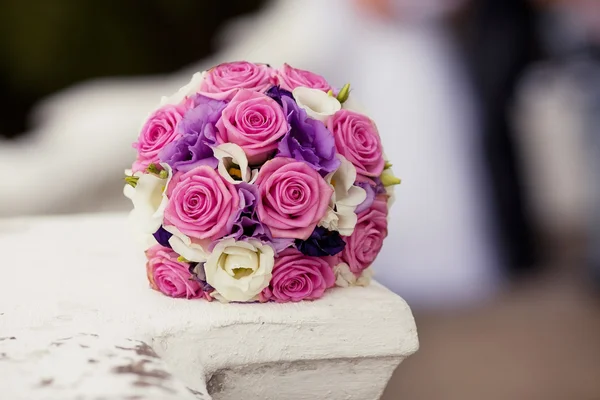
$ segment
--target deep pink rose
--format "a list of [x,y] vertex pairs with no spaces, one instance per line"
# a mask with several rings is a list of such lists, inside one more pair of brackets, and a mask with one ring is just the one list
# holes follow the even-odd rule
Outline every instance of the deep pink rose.
[[203,296],[204,294],[198,282],[190,280],[191,274],[188,269],[188,265],[177,261],[178,255],[170,249],[160,245],[155,245],[146,251],[147,263],[147,272],[149,281],[152,288],[159,291],[168,296],[173,297],[198,298]]
[[164,213],[165,219],[164,225],[173,225],[180,231],[193,239],[207,239],[212,240],[220,238],[229,232],[233,222],[233,217],[238,208],[239,202],[239,196],[234,185],[226,181],[213,169],[207,166],[200,166],[182,174],[176,174],[170,183],[167,194],[169,201]]
[[327,92],[332,89],[328,82],[321,76],[305,70],[294,68],[285,63],[282,68],[277,71],[278,84],[279,84],[281,88],[291,91],[297,87],[302,86],[321,90]]
[[220,100],[231,100],[240,89],[247,89],[259,92],[265,92],[276,83],[275,73],[273,69],[266,65],[262,64],[258,64],[242,61],[221,64],[207,71],[206,75],[201,84],[199,93],[208,97]]
[[337,112],[329,119],[327,125],[329,129],[334,134],[337,151],[352,163],[356,168],[358,174],[370,177],[376,177],[380,176],[384,168],[385,162],[382,155],[382,147],[379,135],[376,127],[373,121],[368,117],[359,113],[343,109]]
[[150,163],[159,163],[159,158],[158,153],[168,144],[174,141],[180,137],[176,130],[177,125],[182,118],[185,111],[185,106],[179,106],[167,105],[158,109],[151,115],[142,128],[137,141],[133,146],[137,149],[138,153],[137,158],[132,167],[133,172],[142,171],[146,169]]
[[340,261],[347,263],[351,271],[358,274],[371,265],[382,248],[384,238],[387,236],[387,204],[385,196],[378,196],[369,209],[358,215],[358,221],[352,235],[344,238],[346,245],[340,256]]
[[217,130],[217,143],[234,143],[240,146],[246,154],[251,164],[262,163],[277,149],[279,139],[289,131],[289,125],[282,108],[276,101],[263,94],[246,90],[240,90],[222,112],[222,116],[216,124]]
[[306,256],[295,249],[287,249],[276,259],[272,274],[272,278],[268,287],[264,289],[260,296],[260,301],[266,301],[273,300],[277,302],[297,302],[303,300],[314,300],[322,297],[326,289],[332,287],[335,282],[335,276],[331,267],[323,258]]
[[269,227],[274,238],[281,238],[306,239],[310,236],[317,224],[326,213],[333,191],[329,184],[312,168],[306,163],[283,157],[279,157],[266,162],[260,171],[256,183],[259,187],[259,200],[257,210],[260,221]]

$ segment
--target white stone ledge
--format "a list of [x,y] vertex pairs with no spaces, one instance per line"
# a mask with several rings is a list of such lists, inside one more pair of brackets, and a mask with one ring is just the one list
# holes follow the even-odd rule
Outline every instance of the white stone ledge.
[[[110,338],[129,338],[144,341],[153,347],[177,378],[192,388],[203,388],[206,377],[215,399],[235,399],[239,393],[245,393],[245,399],[267,399],[286,392],[286,399],[314,399],[318,392],[330,390],[329,399],[378,399],[395,366],[419,348],[416,329],[410,310],[404,301],[377,283],[365,288],[359,287],[334,290],[318,301],[289,304],[225,304],[167,298],[149,289],[145,277],[143,253],[129,239],[124,215],[99,214],[68,217],[0,220],[0,277],[0,337],[14,337],[23,346],[87,332]],[[297,385],[306,386],[308,381],[315,391],[304,393]]]

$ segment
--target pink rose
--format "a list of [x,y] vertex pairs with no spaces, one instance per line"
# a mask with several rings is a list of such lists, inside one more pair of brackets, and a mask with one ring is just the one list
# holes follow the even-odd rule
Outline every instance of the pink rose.
[[173,225],[181,232],[193,239],[205,239],[212,240],[220,238],[229,232],[233,223],[232,218],[237,210],[239,203],[239,197],[234,185],[226,181],[213,169],[207,166],[199,166],[183,174],[179,173],[174,176],[167,191],[169,201],[164,213],[165,219],[164,225]]
[[330,130],[334,134],[337,151],[352,163],[356,168],[358,174],[370,177],[376,177],[380,176],[384,168],[385,162],[382,155],[382,147],[379,135],[376,127],[373,121],[365,115],[344,109],[337,112],[328,120],[327,125]]
[[143,171],[152,163],[159,164],[159,159],[158,153],[168,144],[174,141],[180,137],[176,130],[177,125],[182,118],[185,111],[185,107],[181,106],[166,105],[155,111],[149,118],[143,126],[137,141],[133,146],[138,152],[138,156],[132,168],[134,172]]
[[170,249],[159,245],[155,245],[146,251],[147,263],[147,272],[149,281],[152,288],[159,291],[168,296],[173,297],[197,298],[203,296],[204,294],[198,282],[190,280],[191,274],[188,269],[188,265],[177,261],[178,255]]
[[246,154],[251,164],[262,163],[277,149],[279,139],[289,131],[289,126],[282,108],[276,101],[263,94],[246,90],[240,90],[222,112],[222,116],[216,124],[217,130],[217,143],[234,143],[240,146]]
[[385,196],[379,196],[373,203],[369,209],[358,215],[358,221],[352,235],[344,238],[346,245],[340,256],[340,261],[347,263],[351,271],[358,274],[371,265],[382,248],[384,238],[387,236],[387,204]]
[[240,89],[247,89],[259,92],[265,92],[276,83],[274,72],[269,66],[262,64],[255,64],[243,61],[221,64],[209,70],[201,84],[199,93],[211,98],[221,100],[231,100]]
[[291,91],[297,87],[301,86],[320,90],[327,92],[332,89],[328,82],[321,76],[305,70],[294,68],[285,63],[282,68],[277,71],[278,83],[281,88]]
[[312,168],[306,163],[283,157],[277,157],[264,164],[259,173],[256,182],[259,187],[259,200],[257,210],[259,218],[264,224],[268,226],[274,238],[283,238],[306,239],[310,236],[317,224],[326,213],[333,191],[329,184]]
[[332,287],[335,282],[335,276],[331,267],[323,258],[306,256],[295,249],[287,249],[276,259],[272,274],[272,278],[268,287],[264,289],[260,296],[261,301],[273,300],[277,302],[297,302],[303,300],[314,300],[322,297],[326,289]]

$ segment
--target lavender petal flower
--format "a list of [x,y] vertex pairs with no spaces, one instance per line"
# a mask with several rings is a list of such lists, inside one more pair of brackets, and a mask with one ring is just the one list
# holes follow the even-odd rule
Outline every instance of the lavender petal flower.
[[322,122],[309,117],[305,111],[297,105],[290,92],[275,86],[266,93],[281,105],[285,113],[290,126],[290,130],[282,139],[279,144],[277,156],[292,158],[307,163],[316,170],[323,176],[336,170],[340,166],[340,161],[336,156],[335,141],[333,135]]
[[358,214],[370,208],[373,203],[375,199],[376,193],[376,189],[370,183],[366,182],[357,182],[356,185],[364,189],[367,195],[364,201],[355,208],[355,213]]
[[198,166],[207,165],[212,168],[216,168],[218,164],[218,160],[214,156],[213,150],[204,140],[202,136],[186,135],[176,141],[169,144],[159,152],[159,156],[162,162],[165,162],[171,166],[173,170],[186,172]]
[[267,226],[266,226],[259,221],[256,209],[258,198],[258,187],[254,185],[243,182],[237,185],[239,198],[240,200],[238,213],[234,216],[231,234],[225,238],[233,238],[237,240],[243,240],[251,238],[257,239],[264,243],[271,245],[274,249],[275,253],[279,253],[293,244],[293,239],[274,239],[271,234]]
[[198,166],[207,165],[213,168],[217,168],[218,162],[214,155],[211,146],[216,146],[216,129],[215,124],[219,119],[223,110],[227,102],[211,99],[201,95],[196,95],[192,100],[192,107],[185,114],[183,118],[179,123],[177,129],[181,137],[168,145],[160,151],[159,156],[160,160],[170,165],[174,170],[186,172]]

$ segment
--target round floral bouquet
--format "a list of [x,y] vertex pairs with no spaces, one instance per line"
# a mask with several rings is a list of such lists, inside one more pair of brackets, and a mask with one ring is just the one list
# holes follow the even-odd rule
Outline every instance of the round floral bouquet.
[[394,184],[398,183],[384,157],[380,137],[373,121],[356,107],[348,84],[338,90],[319,75],[286,65],[277,70],[266,64],[234,62],[219,65],[207,71],[195,74],[190,82],[171,97],[163,98],[159,107],[145,121],[136,144],[137,158],[125,178],[125,195],[132,200],[134,208],[130,214],[131,225],[146,244],[147,274],[150,286],[168,296],[238,302],[285,302],[317,299],[334,286],[368,285],[371,267],[387,234],[387,217]]

